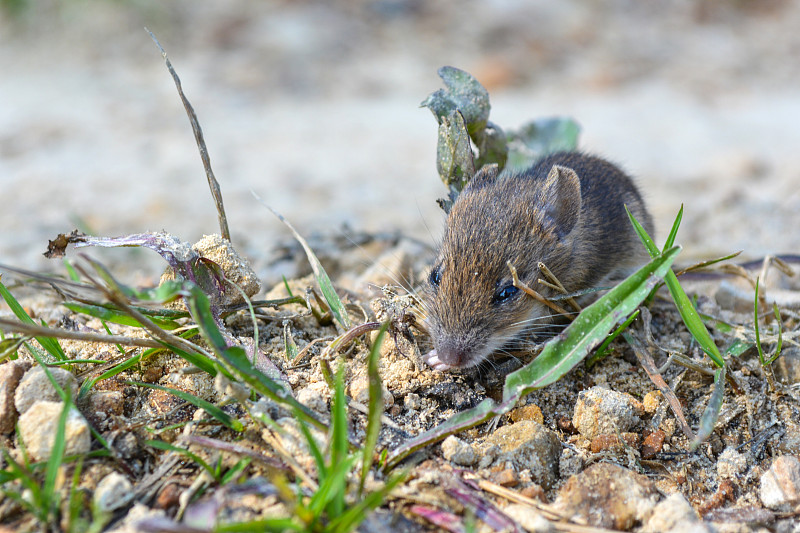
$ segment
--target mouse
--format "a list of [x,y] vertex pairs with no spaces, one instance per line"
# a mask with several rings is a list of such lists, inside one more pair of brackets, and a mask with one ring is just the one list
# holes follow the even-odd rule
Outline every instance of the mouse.
[[[448,213],[442,238],[422,291],[426,325],[432,337],[433,349],[423,358],[435,370],[465,369],[479,365],[496,352],[515,350],[553,330],[563,317],[554,316],[553,311],[515,286],[509,264],[516,269],[520,281],[548,298],[558,295],[556,291],[538,283],[541,261],[570,293],[601,286],[620,280],[651,259],[626,214],[625,205],[648,232],[653,236],[653,222],[634,180],[617,165],[601,157],[581,152],[558,152],[544,156],[523,172],[498,171],[497,165],[485,166],[475,174],[456,199]],[[592,296],[583,296],[584,303]]]

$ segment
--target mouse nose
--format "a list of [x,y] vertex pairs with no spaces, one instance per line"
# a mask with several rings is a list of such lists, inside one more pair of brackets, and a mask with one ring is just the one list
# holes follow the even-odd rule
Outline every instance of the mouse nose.
[[470,351],[464,346],[460,346],[450,343],[442,343],[436,350],[440,361],[450,367],[463,367],[469,359],[469,355]]

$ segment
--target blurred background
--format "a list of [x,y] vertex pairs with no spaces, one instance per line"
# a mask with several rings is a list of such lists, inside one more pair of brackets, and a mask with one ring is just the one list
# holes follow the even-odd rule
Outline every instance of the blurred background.
[[[191,242],[219,227],[189,123],[161,57],[142,27],[150,27],[167,51],[203,127],[215,174],[220,181],[235,245],[258,265],[288,232],[251,195],[252,190],[292,221],[301,233],[338,232],[344,223],[355,231],[398,230],[433,244],[444,220],[434,200],[445,193],[435,171],[436,122],[428,110],[417,107],[428,94],[442,86],[435,70],[447,64],[469,71],[491,91],[492,120],[508,130],[538,116],[571,115],[582,125],[581,147],[614,160],[636,176],[652,210],[662,241],[681,204],[686,206],[679,242],[687,248],[683,261],[741,250],[751,259],[770,253],[800,253],[800,31],[800,3],[787,0],[723,0],[644,2],[632,0],[467,0],[431,2],[420,0],[257,1],[137,0],[0,0],[0,262],[33,269],[60,268],[41,257],[49,239],[78,227],[103,236],[162,229]],[[105,260],[126,263],[144,276],[157,275],[162,263],[153,253],[113,251]]]

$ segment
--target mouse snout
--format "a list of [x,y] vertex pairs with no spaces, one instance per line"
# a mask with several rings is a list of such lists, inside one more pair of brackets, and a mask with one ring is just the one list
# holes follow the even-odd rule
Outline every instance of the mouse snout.
[[436,348],[436,351],[439,361],[449,367],[454,368],[466,367],[472,352],[461,346],[457,346],[453,344],[444,343]]

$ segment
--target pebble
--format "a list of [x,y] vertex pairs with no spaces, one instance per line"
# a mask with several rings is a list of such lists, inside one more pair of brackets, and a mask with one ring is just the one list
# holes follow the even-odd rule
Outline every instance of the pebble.
[[650,517],[644,524],[641,530],[642,533],[711,533],[715,530],[710,526],[704,523],[682,494],[674,493],[656,505]]
[[655,505],[658,494],[654,483],[644,476],[610,463],[596,463],[579,474],[572,476],[561,489],[553,506],[568,517],[596,527],[628,530],[648,517]]
[[718,457],[716,466],[718,476],[722,479],[735,479],[747,469],[747,459],[745,455],[739,452],[734,448],[728,447]]
[[[64,406],[63,402],[39,401],[34,404],[21,415],[19,421],[19,433],[30,455],[34,460],[43,461],[49,459],[54,441],[58,425],[58,421]],[[82,455],[89,452],[91,445],[90,432],[88,424],[84,418],[74,407],[69,412],[66,420],[65,433],[65,455]]]
[[556,531],[554,525],[549,521],[539,512],[535,509],[527,505],[521,504],[510,504],[503,509],[504,513],[524,528],[526,532],[535,533],[551,533]]
[[562,478],[567,478],[578,473],[583,469],[584,461],[580,453],[573,448],[565,447],[562,451],[559,460],[559,473]]
[[[369,379],[366,375],[355,377],[351,382],[349,388],[350,396],[356,401],[366,406],[369,405]],[[394,404],[394,397],[384,384],[381,384],[382,388],[382,401],[384,411],[390,409]]]
[[524,420],[531,420],[543,425],[544,421],[543,414],[540,408],[534,404],[529,404],[513,409],[509,414],[509,416],[514,423]]
[[31,366],[29,362],[20,360],[16,360],[0,365],[0,434],[7,434],[13,432],[17,419],[17,412],[14,400],[15,392],[24,374]]
[[642,457],[645,459],[651,459],[657,455],[662,449],[666,438],[666,434],[662,429],[658,429],[653,431],[647,435],[642,444]]
[[640,436],[636,433],[625,432],[627,433],[622,433],[618,436],[614,434],[607,434],[599,435],[593,438],[590,444],[590,450],[593,454],[605,451],[624,452],[627,447],[638,449]]
[[[37,365],[27,371],[20,382],[15,393],[15,405],[18,412],[23,414],[38,401],[60,402],[61,398],[42,367]],[[77,381],[73,374],[66,370],[54,366],[47,369],[62,389],[70,389],[73,398],[77,396],[78,388]]]
[[472,466],[478,461],[478,457],[472,446],[460,439],[451,435],[444,440],[441,445],[443,455],[446,460],[462,466]]
[[800,460],[796,456],[784,455],[775,459],[770,468],[761,476],[760,485],[760,498],[763,505],[775,511],[784,512],[792,511],[800,502]]
[[104,512],[109,512],[127,505],[131,500],[134,495],[132,489],[132,485],[128,478],[116,472],[112,472],[101,480],[96,487],[93,497],[93,501],[97,509]]
[[603,434],[613,434],[630,431],[639,423],[644,411],[643,404],[630,395],[596,386],[580,392],[574,409],[573,424],[583,437],[591,439]]
[[556,434],[539,423],[528,420],[519,422],[501,427],[486,439],[485,444],[490,447],[494,445],[498,446],[500,450],[496,462],[509,462],[517,472],[526,469],[530,470],[532,480],[546,488],[552,487],[557,479],[559,459],[562,449],[561,444]]
[[649,391],[643,398],[642,403],[646,413],[652,414],[656,412],[661,403],[663,399],[663,394],[659,391]]
[[86,418],[97,428],[101,431],[111,429],[114,425],[114,417],[122,415],[124,410],[124,396],[121,391],[111,390],[92,390],[85,398],[80,401],[79,408]]

